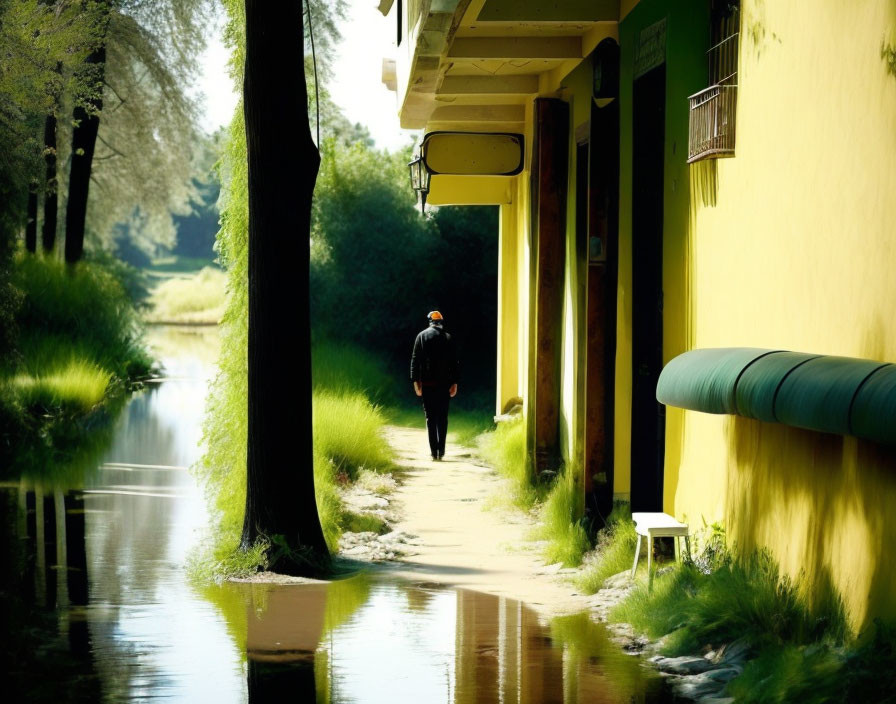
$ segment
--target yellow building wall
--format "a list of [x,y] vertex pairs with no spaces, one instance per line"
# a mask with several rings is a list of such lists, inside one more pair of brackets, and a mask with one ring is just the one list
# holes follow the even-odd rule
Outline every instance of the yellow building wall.
[[500,414],[509,400],[520,396],[518,367],[519,363],[519,309],[518,250],[520,245],[517,229],[517,210],[514,204],[500,206],[498,261],[498,328],[497,353],[496,414]]
[[585,294],[587,267],[576,227],[577,133],[587,139],[590,125],[592,94],[592,66],[590,60],[585,60],[563,80],[561,96],[570,104],[570,133],[568,163],[565,260],[562,339],[560,440],[563,457],[568,462],[582,460],[584,435],[585,343],[586,337]]
[[[687,247],[690,335],[693,347],[752,346],[896,361],[896,75],[881,47],[896,45],[896,4],[882,1],[773,3],[744,0],[740,51],[736,157],[690,166],[691,230]],[[694,525],[721,520],[739,548],[769,547],[789,576],[802,576],[817,596],[831,585],[843,596],[854,628],[861,629],[874,616],[896,616],[896,562],[883,554],[896,540],[896,450],[852,439],[737,418],[685,412],[677,429],[681,445],[679,465],[666,468],[668,508]],[[620,266],[620,299],[626,287]]]

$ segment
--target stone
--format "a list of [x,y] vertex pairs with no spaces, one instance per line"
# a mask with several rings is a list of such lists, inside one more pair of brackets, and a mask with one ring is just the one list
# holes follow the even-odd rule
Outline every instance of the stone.
[[559,573],[563,566],[563,562],[558,562],[553,564],[545,566],[535,572],[540,575],[553,575]]
[[617,589],[625,588],[633,584],[629,571],[627,570],[611,576],[606,579],[603,584],[604,588]]
[[721,655],[720,662],[727,664],[734,663],[741,663],[746,659],[750,649],[750,645],[745,639],[741,639],[724,646],[721,650]]
[[383,508],[389,506],[389,501],[385,498],[368,493],[361,494],[357,493],[347,498],[347,501],[352,507],[360,509],[373,508]]
[[342,551],[342,555],[354,556],[365,555],[370,553],[370,548],[365,545],[356,545]]
[[711,669],[714,665],[702,657],[690,656],[683,656],[671,658],[666,657],[650,658],[657,668],[665,672],[682,675],[692,675],[701,673]]
[[706,676],[715,681],[727,684],[731,680],[740,675],[743,669],[742,667],[733,666],[731,667],[724,667],[710,670],[705,673]]
[[677,694],[696,700],[707,697],[714,697],[723,691],[725,684],[707,677],[707,672],[695,675],[681,677],[674,682],[673,687]]

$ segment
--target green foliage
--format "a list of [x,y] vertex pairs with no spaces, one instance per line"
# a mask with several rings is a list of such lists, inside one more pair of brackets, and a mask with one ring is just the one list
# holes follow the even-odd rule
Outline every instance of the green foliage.
[[384,371],[384,363],[371,352],[349,343],[339,343],[326,340],[318,340],[312,346],[312,379],[314,389],[336,393],[354,393],[361,392],[374,403],[381,405],[394,405],[397,396],[396,387],[399,381]]
[[96,151],[91,173],[92,186],[87,217],[88,233],[93,247],[112,248],[122,228],[131,245],[153,255],[159,246],[174,246],[176,230],[172,214],[188,215],[199,198],[192,181],[193,169],[187,168],[203,144],[196,136],[198,105],[188,89],[199,70],[198,56],[203,48],[211,4],[204,0],[185,0],[149,3],[141,1],[95,4],[112,8],[103,40],[106,50],[103,101]]
[[[391,452],[381,433],[384,419],[379,410],[361,393],[344,390],[340,392],[317,390],[313,396],[313,466],[316,503],[326,542],[332,553],[337,551],[339,538],[345,530],[382,532],[384,523],[374,517],[351,513],[345,509],[338,491],[339,486],[374,471],[384,471],[392,467]],[[229,457],[209,450],[202,463],[196,470],[204,484],[216,514],[215,541],[204,548],[204,553],[194,561],[193,574],[200,579],[231,575],[230,569],[249,569],[262,563],[233,553],[240,540],[245,499],[245,441],[238,450],[243,461],[238,464]],[[240,418],[240,409],[235,409],[226,420],[234,427],[245,432],[245,414]],[[217,466],[208,464],[210,457],[222,457],[223,464]]]
[[[470,447],[475,447],[478,436],[495,429],[493,413],[480,410],[469,410],[462,409],[452,409],[449,415],[449,429],[448,438],[450,442]],[[414,425],[419,425],[419,421]]]
[[151,361],[142,346],[139,324],[132,304],[121,281],[104,267],[93,262],[82,262],[75,270],[56,260],[24,255],[16,263],[13,282],[23,295],[17,318],[20,335],[20,360],[22,369],[33,376],[68,363],[73,350],[87,361],[123,379],[141,378],[150,371]]
[[67,476],[75,486],[83,480],[83,474],[97,455],[91,449],[108,445],[108,430],[120,404],[124,387],[150,373],[152,362],[142,345],[134,306],[117,274],[98,262],[84,262],[74,271],[58,261],[34,256],[22,256],[16,259],[13,280],[20,304],[15,312],[15,326],[19,331],[15,352],[4,356],[0,370],[0,453],[1,465],[13,465],[29,477],[54,467],[52,480]]
[[791,644],[800,646],[820,642],[842,644],[848,636],[844,609],[835,599],[811,609],[805,594],[787,577],[780,575],[777,565],[767,552],[757,552],[740,561],[731,560],[707,575],[692,565],[681,566],[655,580],[652,593],[642,584],[611,615],[614,620],[626,621],[654,638],[669,634],[664,649],[671,654],[695,653],[706,644],[718,645],[743,638],[755,648],[772,645]]
[[[408,153],[387,154],[357,143],[348,146],[332,140],[326,141],[313,204],[311,268],[311,298],[312,326],[316,335],[333,340],[349,342],[369,350],[385,361],[388,374],[398,382],[408,379],[408,364],[414,336],[426,325],[425,313],[435,308],[445,313],[448,330],[456,339],[462,370],[460,393],[454,403],[471,408],[489,408],[493,404],[497,281],[497,212],[494,207],[466,208],[439,208],[430,218],[421,217],[407,182]],[[408,383],[403,390],[409,403],[413,401]]]
[[577,588],[584,593],[589,594],[595,593],[602,588],[604,581],[609,577],[631,568],[632,562],[637,540],[634,523],[631,518],[630,505],[625,502],[616,502],[607,520],[607,525],[597,533],[595,550],[588,558],[581,574],[577,578],[575,583]]
[[10,382],[13,392],[24,407],[35,416],[56,412],[76,414],[88,412],[103,400],[107,388],[111,379],[110,373],[83,359],[71,358],[68,363],[41,372],[36,375],[20,374],[13,376]]
[[539,491],[535,484],[527,463],[526,427],[522,418],[499,424],[495,431],[481,436],[480,451],[484,459],[492,465],[499,473],[510,481],[511,501],[517,506],[524,509],[530,509],[539,500]]
[[313,394],[313,431],[315,452],[333,464],[335,474],[354,480],[361,469],[384,470],[391,466],[391,454],[389,446],[381,432],[385,419],[381,412],[361,393],[318,391]]
[[815,643],[802,647],[791,644],[771,645],[760,650],[755,658],[746,663],[743,673],[729,684],[727,694],[746,704],[799,702],[820,703],[833,701],[880,703],[893,701],[896,688],[896,627],[878,620],[874,626],[872,636],[860,645],[845,649],[833,647],[827,643]]
[[573,463],[564,466],[554,480],[541,511],[541,524],[538,533],[541,538],[549,541],[542,555],[547,563],[562,562],[564,567],[579,566],[584,554],[591,546],[587,533],[583,525],[584,499],[582,490],[575,480],[576,476],[581,474],[581,470]]
[[184,323],[217,323],[223,314],[226,302],[226,275],[218,268],[206,267],[197,273],[190,276],[169,278],[159,283],[153,291],[150,300],[151,312],[148,317],[154,321]]

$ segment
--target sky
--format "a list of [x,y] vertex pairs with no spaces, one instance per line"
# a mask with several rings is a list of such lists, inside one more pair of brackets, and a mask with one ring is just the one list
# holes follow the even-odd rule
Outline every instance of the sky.
[[[328,88],[332,98],[352,123],[358,122],[367,126],[378,147],[394,150],[409,144],[417,134],[413,131],[399,129],[396,94],[389,91],[381,81],[382,57],[393,57],[395,49],[395,29],[393,21],[384,17],[377,11],[375,0],[347,0],[348,9],[346,21],[342,26],[342,39],[337,48],[338,54],[333,59],[333,78]],[[202,125],[210,133],[230,121],[237,99],[227,68],[229,53],[220,41],[220,27],[208,39],[208,47],[201,57],[202,73],[197,87],[205,96]]]

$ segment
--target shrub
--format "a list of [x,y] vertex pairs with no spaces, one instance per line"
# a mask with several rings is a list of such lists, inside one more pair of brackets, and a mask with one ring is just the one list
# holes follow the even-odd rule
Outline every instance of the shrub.
[[131,300],[118,278],[101,265],[83,260],[74,269],[54,259],[23,255],[17,262],[14,272],[14,283],[24,294],[17,318],[20,335],[19,351],[23,367],[33,375],[48,367],[58,366],[58,355],[70,356],[74,349],[81,357],[122,378],[137,378],[148,374],[152,363],[142,345],[139,325]]

